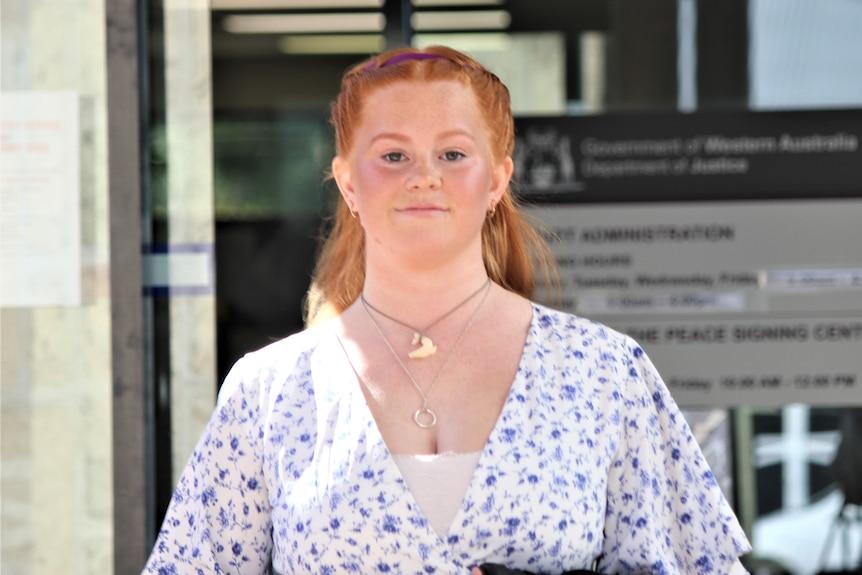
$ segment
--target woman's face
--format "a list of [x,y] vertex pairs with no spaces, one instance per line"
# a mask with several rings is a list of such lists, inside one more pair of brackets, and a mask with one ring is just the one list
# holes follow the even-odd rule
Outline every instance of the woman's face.
[[412,262],[423,262],[431,265],[461,257],[481,256],[481,230],[487,209],[500,200],[513,170],[510,157],[496,163],[492,158],[489,137],[475,98],[470,88],[453,81],[402,81],[373,91],[366,100],[351,151],[333,160],[333,174],[348,205],[356,212],[365,230],[367,257],[410,257]]

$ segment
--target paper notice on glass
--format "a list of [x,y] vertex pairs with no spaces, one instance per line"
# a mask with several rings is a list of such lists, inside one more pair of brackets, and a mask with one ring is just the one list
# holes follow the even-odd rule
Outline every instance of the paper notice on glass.
[[79,173],[79,118],[78,95],[72,92],[2,92],[0,96],[0,307],[73,306],[81,304],[80,182]]

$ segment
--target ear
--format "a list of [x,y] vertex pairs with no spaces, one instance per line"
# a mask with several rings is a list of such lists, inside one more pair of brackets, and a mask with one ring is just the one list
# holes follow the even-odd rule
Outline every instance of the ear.
[[490,192],[491,201],[496,205],[500,201],[509,185],[514,169],[514,164],[511,157],[507,156],[502,162],[497,163],[493,169]]
[[343,156],[335,156],[331,163],[331,168],[332,174],[341,194],[351,211],[356,211],[355,194],[352,183],[349,165],[348,161]]

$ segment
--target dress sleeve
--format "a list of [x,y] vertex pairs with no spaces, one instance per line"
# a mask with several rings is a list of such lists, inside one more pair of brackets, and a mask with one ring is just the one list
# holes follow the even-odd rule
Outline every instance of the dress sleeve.
[[156,542],[143,573],[185,575],[233,573],[269,575],[272,546],[270,503],[262,469],[262,427],[260,422],[264,407],[258,377],[244,366],[248,360],[240,360],[231,371],[220,391],[218,403],[178,482]]
[[604,540],[600,568],[602,573],[668,575],[728,575],[739,556],[751,550],[746,537],[682,415],[652,363],[637,344],[626,336],[627,372],[624,385],[620,390],[619,443],[609,472]]

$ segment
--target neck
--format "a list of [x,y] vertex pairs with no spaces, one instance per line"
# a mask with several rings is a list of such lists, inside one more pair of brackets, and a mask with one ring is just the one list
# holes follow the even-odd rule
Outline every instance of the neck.
[[487,282],[487,275],[483,265],[477,269],[463,270],[462,272],[418,274],[383,274],[367,273],[363,292],[367,300],[376,307],[406,322],[421,326],[433,321],[457,305]]

